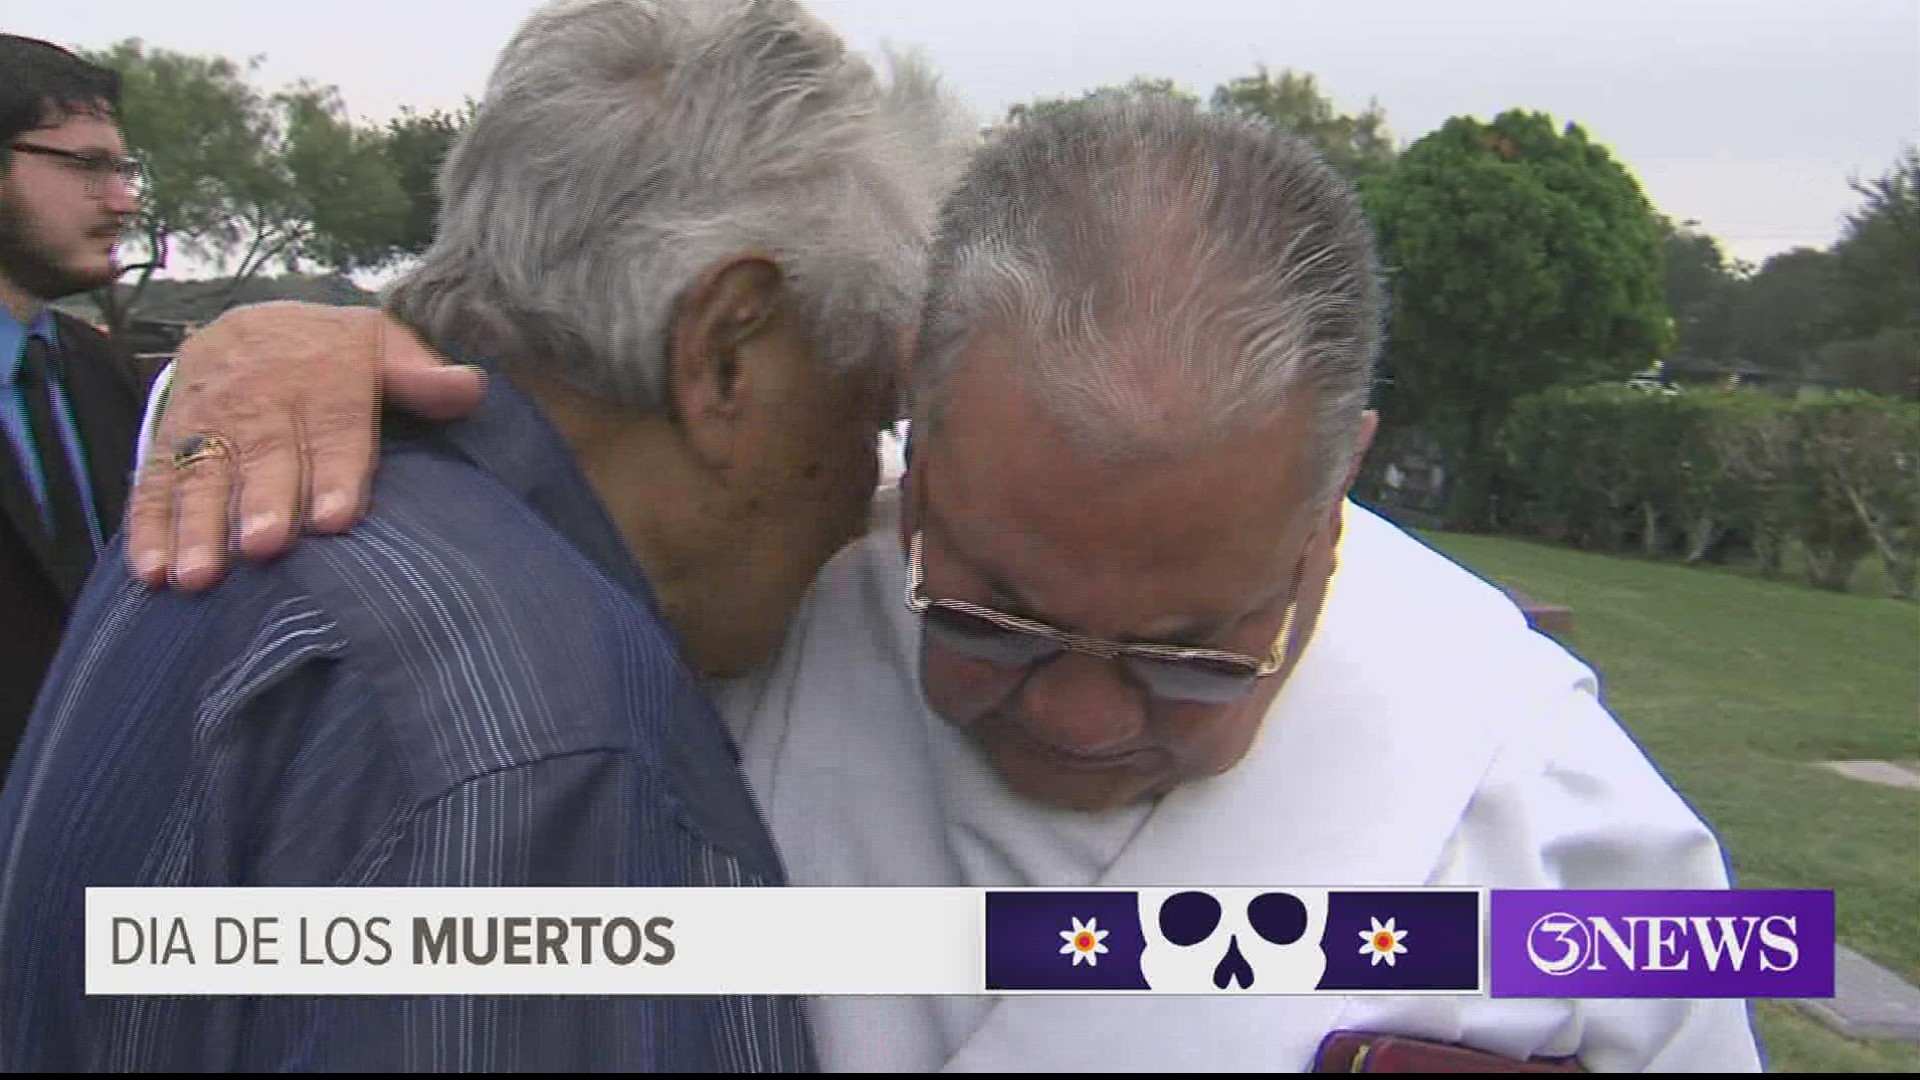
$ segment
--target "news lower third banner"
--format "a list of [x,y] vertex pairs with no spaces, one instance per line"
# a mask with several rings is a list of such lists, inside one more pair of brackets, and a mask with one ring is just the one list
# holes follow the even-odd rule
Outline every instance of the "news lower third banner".
[[86,988],[93,995],[980,995],[1060,994],[1439,995],[1479,997],[1832,997],[1833,905],[1831,892],[1516,892],[1451,889],[1275,888],[1114,889],[787,888],[765,889],[422,888],[87,889]]

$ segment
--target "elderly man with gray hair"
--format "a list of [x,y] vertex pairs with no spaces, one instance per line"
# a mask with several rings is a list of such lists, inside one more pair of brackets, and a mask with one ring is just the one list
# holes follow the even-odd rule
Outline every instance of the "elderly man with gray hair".
[[[788,880],[724,729],[695,676],[738,674],[763,661],[822,563],[865,527],[874,480],[873,436],[895,416],[898,349],[922,293],[926,239],[965,129],[926,74],[905,68],[888,87],[829,30],[788,0],[572,0],[533,14],[502,53],[479,112],[445,168],[441,232],[391,301],[394,315],[438,348],[490,370],[486,399],[464,423],[389,432],[361,526],[237,576],[201,600],[151,592],[118,572],[94,575],[0,799],[0,1071],[131,1070],[806,1070],[817,1063],[798,1001],[760,998],[87,997],[84,981],[85,889],[95,886],[768,886]],[[210,432],[178,451],[182,469],[219,476],[245,444]],[[352,333],[403,337],[367,312]]]
[[[1478,886],[1517,889],[1726,889],[1721,846],[1601,704],[1595,676],[1495,589],[1344,497],[1376,423],[1367,405],[1384,308],[1372,244],[1355,195],[1306,144],[1263,125],[1158,99],[1096,100],[1013,125],[982,149],[944,209],[913,371],[914,448],[900,492],[881,526],[826,565],[770,663],[718,690],[793,880],[810,885],[1058,887]],[[1328,1033],[1352,1030],[1437,1040],[1549,1069],[1755,1070],[1759,1051],[1742,1001],[1500,1001],[1455,997],[1155,997],[825,998],[811,1012],[825,1065],[848,1070],[1344,1070],[1319,1054]],[[371,358],[335,340],[329,380],[368,378]],[[199,404],[170,421],[182,432],[248,421]],[[221,347],[232,366],[204,365],[238,386],[267,369]],[[168,532],[141,526],[164,569]],[[169,508],[174,490],[162,483],[146,497]]]
[[[893,528],[878,530],[827,565],[774,663],[721,693],[794,880],[807,884],[1068,887],[1484,886],[1505,888],[1720,889],[1729,885],[1719,844],[1601,705],[1594,673],[1528,624],[1505,595],[1345,498],[1376,425],[1368,404],[1384,309],[1370,233],[1353,192],[1303,139],[1171,101],[1111,99],[1022,122],[979,153],[943,211],[913,374],[913,451]],[[830,998],[813,1005],[827,1066],[972,1071],[1339,1069],[1315,1054],[1331,1031],[1383,1032],[1594,1070],[1757,1069],[1757,1047],[1743,1001],[1489,1001],[1461,997],[1040,997],[981,999]]]

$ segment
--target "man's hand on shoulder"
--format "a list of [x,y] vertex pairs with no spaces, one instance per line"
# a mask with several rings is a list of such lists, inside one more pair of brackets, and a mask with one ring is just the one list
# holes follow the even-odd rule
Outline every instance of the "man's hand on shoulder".
[[483,394],[483,375],[475,368],[453,365],[429,350],[417,337],[379,310],[281,302],[249,306],[226,313],[182,343],[166,404],[129,504],[127,552],[133,574],[147,584],[197,592],[219,581],[230,551],[252,560],[272,559],[293,543],[302,527],[328,533],[343,531],[363,516],[377,455],[377,421],[381,395],[427,419],[456,419],[472,412]]

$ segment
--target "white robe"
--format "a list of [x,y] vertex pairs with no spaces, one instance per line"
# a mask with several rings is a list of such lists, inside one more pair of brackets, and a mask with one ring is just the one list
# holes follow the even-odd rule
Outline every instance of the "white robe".
[[[716,691],[796,885],[936,886],[1477,886],[1515,888],[1723,888],[1728,881],[1719,844],[1601,705],[1593,672],[1549,639],[1534,633],[1506,596],[1373,514],[1349,503],[1338,572],[1312,643],[1273,704],[1251,753],[1226,775],[1184,786],[1155,803],[1094,817],[1037,806],[1007,792],[975,749],[927,709],[918,689],[918,620],[903,606],[904,563],[890,517],[824,569],[776,658],[760,673]],[[827,1069],[1302,1071],[1327,1031],[1354,1027],[1433,1037],[1515,1056],[1577,1054],[1589,1070],[1758,1070],[1760,1061],[1744,1001],[1525,1001],[1451,998],[1113,997],[831,998],[814,1002],[814,1025]]]

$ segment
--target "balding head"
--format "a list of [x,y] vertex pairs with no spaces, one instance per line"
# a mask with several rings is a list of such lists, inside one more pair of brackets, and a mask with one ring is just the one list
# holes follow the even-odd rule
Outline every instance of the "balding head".
[[930,296],[914,374],[917,413],[926,429],[937,429],[945,390],[968,345],[989,337],[1019,354],[1023,385],[1090,452],[1112,460],[1184,453],[1265,424],[1310,394],[1320,491],[1331,496],[1344,481],[1370,390],[1384,307],[1370,232],[1352,187],[1328,168],[1312,145],[1259,121],[1213,114],[1170,98],[1133,95],[1098,98],[1012,125],[975,159],[947,207],[934,250]]

